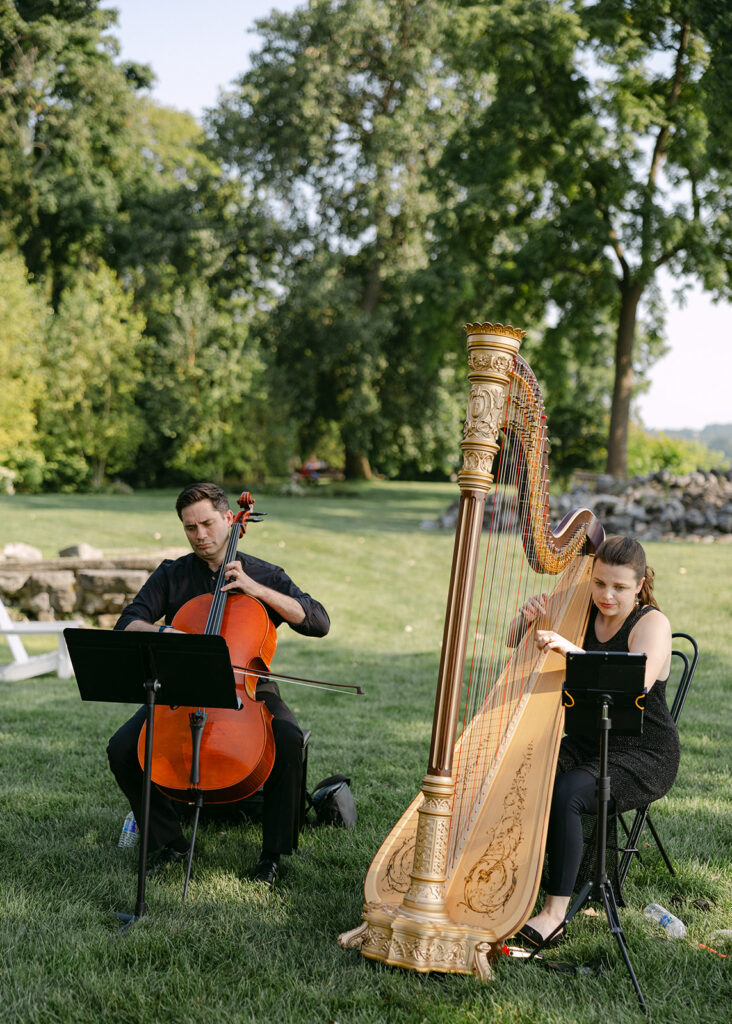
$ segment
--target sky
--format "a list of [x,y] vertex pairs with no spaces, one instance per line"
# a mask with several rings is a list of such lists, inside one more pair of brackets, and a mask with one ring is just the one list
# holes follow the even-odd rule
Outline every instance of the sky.
[[[300,5],[301,0],[279,0],[275,5],[265,0],[103,0],[101,6],[119,11],[116,35],[121,44],[121,58],[150,64],[158,79],[151,96],[158,102],[199,116],[204,109],[215,105],[220,89],[225,89],[248,65],[248,54],[259,48],[253,21],[266,16],[273,10],[289,11]],[[653,430],[702,429],[705,425],[732,422],[732,304],[715,305],[696,286],[689,289],[683,310],[670,297],[680,283],[664,277],[660,282],[668,306],[667,335],[670,351],[653,367],[650,391],[639,400],[638,408],[644,426]],[[466,311],[465,318],[484,317],[500,320],[500,311]]]

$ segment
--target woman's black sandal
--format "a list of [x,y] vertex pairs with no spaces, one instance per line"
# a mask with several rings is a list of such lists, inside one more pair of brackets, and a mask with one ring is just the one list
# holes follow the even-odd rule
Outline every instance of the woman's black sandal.
[[558,945],[564,941],[564,932],[561,931],[547,942],[537,930],[528,925],[524,925],[516,934],[516,938],[525,942],[535,948],[545,944],[548,947],[553,947]]

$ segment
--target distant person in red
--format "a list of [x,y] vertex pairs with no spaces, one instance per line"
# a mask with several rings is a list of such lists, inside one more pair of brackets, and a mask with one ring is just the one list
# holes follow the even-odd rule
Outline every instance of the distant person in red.
[[[121,615],[114,629],[177,632],[170,624],[178,610],[191,598],[214,591],[217,575],[225,555],[233,516],[224,490],[212,483],[196,483],[185,488],[177,498],[176,509],[193,553],[161,563]],[[267,676],[258,681],[255,699],[262,700],[273,715],[272,725],[275,743],[275,763],[264,786],[263,833],[262,852],[250,876],[273,886],[281,855],[291,854],[298,821],[302,779],[302,734],[297,721],[281,697],[276,682]],[[299,589],[281,567],[237,551],[236,559],[225,566],[228,581],[221,590],[246,594],[262,602],[276,628],[284,621],[294,630],[306,636],[321,637],[327,634],[331,625],[323,605]],[[129,802],[138,823],[142,821],[142,773],[137,754],[138,738],[147,713],[144,706],[112,736],[107,750],[110,767]],[[153,864],[153,870],[185,858],[189,848],[172,801],[153,785],[151,799],[148,840],[150,851],[160,851]]]
[[303,474],[307,480],[317,480],[319,477],[319,472],[323,465],[315,453],[312,453],[304,463],[303,466]]

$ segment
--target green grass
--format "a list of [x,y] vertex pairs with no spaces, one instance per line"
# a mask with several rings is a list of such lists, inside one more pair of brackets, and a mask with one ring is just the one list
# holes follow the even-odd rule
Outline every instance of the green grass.
[[[242,877],[259,852],[259,826],[206,823],[199,833],[194,877],[185,907],[181,907],[181,873],[153,881],[147,887],[148,913],[128,934],[117,934],[114,912],[133,910],[136,892],[136,857],[115,849],[126,807],[106,767],[106,740],[127,715],[128,707],[80,702],[75,683],[50,677],[0,685],[0,849],[0,1022],[118,1022],[340,1022],[530,1022],[536,1024],[632,1022],[641,1018],[626,970],[604,919],[580,915],[560,953],[563,963],[599,962],[601,973],[567,977],[502,958],[489,984],[461,976],[423,976],[375,964],[337,946],[337,934],[360,923],[363,878],[380,842],[415,793],[426,768],[452,537],[417,529],[422,518],[435,518],[457,494],[455,486],[435,484],[381,484],[358,488],[319,489],[303,499],[261,496],[256,506],[270,513],[264,523],[250,527],[243,545],[254,554],[284,565],[302,587],[321,599],[331,614],[333,629],[326,640],[309,640],[282,629],[274,666],[284,672],[363,684],[367,695],[356,699],[290,686],[284,694],[304,727],[312,729],[309,782],[338,770],[350,774],[360,819],[355,830],[307,829],[278,889],[266,894]],[[732,549],[721,545],[649,544],[649,559],[657,571],[657,594],[674,627],[696,635],[703,657],[681,722],[682,764],[674,790],[654,809],[654,818],[678,872],[672,878],[652,845],[629,874],[621,918],[632,961],[654,1022],[715,1024],[730,1021],[730,963],[698,948],[717,929],[732,928],[732,817],[730,691],[727,652],[732,597],[729,584]],[[118,497],[79,496],[1,497],[2,537],[37,544],[47,556],[80,539],[111,552],[183,544],[170,492]],[[669,907],[675,894],[690,932],[686,940],[665,941],[640,909],[652,900]],[[709,913],[692,906],[700,896],[712,903]]]

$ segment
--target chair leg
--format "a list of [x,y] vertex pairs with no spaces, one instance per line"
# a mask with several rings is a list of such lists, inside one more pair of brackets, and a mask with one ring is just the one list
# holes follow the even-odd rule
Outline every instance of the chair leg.
[[646,815],[646,822],[661,854],[671,875],[675,875],[675,871],[662,843],[662,842],[649,815]]
[[642,857],[639,850],[638,841],[646,821],[648,813],[647,808],[637,810],[631,827],[628,831],[624,821],[620,815],[626,834],[626,844],[622,853],[618,870],[618,875],[621,886],[624,884],[632,858],[635,854],[642,862]]
[[302,750],[302,775],[299,817],[296,825],[295,834],[295,848],[297,848],[297,842],[299,833],[303,828],[306,822],[307,804],[307,776],[309,745],[311,730],[305,730],[303,733]]

